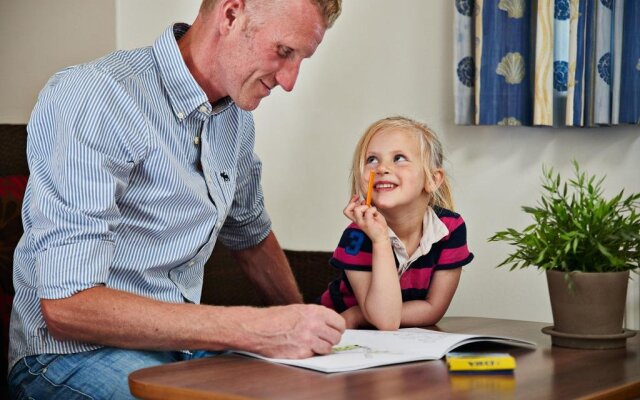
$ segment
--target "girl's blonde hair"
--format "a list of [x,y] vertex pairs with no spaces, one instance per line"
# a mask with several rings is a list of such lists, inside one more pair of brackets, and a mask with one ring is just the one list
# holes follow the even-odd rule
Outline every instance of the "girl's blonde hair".
[[365,165],[366,152],[369,144],[374,135],[386,129],[401,129],[416,136],[419,140],[421,159],[427,182],[427,186],[434,187],[433,170],[440,169],[444,172],[441,185],[429,195],[429,206],[436,206],[452,210],[454,207],[449,180],[443,166],[443,155],[442,146],[437,136],[426,124],[401,116],[394,116],[378,120],[369,126],[357,144],[354,154],[350,177],[351,185],[351,194],[362,194],[360,184]]

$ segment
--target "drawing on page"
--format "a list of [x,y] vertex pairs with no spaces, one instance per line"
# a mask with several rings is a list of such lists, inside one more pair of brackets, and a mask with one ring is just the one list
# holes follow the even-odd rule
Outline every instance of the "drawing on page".
[[383,353],[382,351],[378,351],[366,346],[355,344],[348,344],[350,345],[336,346],[332,347],[332,354],[336,354],[340,353],[343,354],[347,353],[352,354],[363,354],[365,358],[372,358],[374,353]]

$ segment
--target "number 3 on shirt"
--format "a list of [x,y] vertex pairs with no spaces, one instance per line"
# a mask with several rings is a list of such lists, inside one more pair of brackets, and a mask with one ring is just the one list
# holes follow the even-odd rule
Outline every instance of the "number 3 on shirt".
[[345,248],[345,252],[350,255],[356,255],[359,253],[365,237],[364,233],[360,231],[352,231],[349,235],[350,240],[349,245]]

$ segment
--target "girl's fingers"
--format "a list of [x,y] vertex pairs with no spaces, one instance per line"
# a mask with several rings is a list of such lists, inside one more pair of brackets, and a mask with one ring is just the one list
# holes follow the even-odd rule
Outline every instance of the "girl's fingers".
[[349,219],[357,224],[362,227],[366,224],[376,221],[380,215],[376,207],[372,206],[367,206],[364,199],[363,199],[358,195],[354,195],[349,203],[343,211],[343,214]]
[[359,205],[359,197],[360,196],[356,195],[354,196],[353,196],[347,205],[345,209],[345,210],[349,209],[353,209],[355,207]]
[[354,222],[355,222],[354,218],[354,209],[357,205],[358,207],[357,199],[360,197],[357,195],[353,195],[355,196],[352,196],[351,200],[347,205],[343,211],[343,214],[349,219]]
[[354,212],[356,213],[364,216],[365,214],[371,207],[364,205],[359,205],[354,208]]
[[377,210],[375,206],[370,206],[372,207],[368,207],[364,212],[366,217],[369,218],[373,218],[378,214]]
[[353,213],[355,220],[355,221],[358,225],[362,226],[362,225],[364,221],[364,214],[366,210],[368,207],[364,205],[359,205],[354,208]]
[[379,224],[383,225],[386,227],[387,225],[385,217],[379,212],[378,213],[377,209],[373,216],[374,220]]
[[347,218],[353,222],[355,222],[355,218],[352,208],[350,211],[349,209],[345,209],[343,212],[343,213]]
[[378,211],[376,207],[368,207],[364,212],[363,217],[365,221],[365,223],[370,224],[379,223],[379,216],[381,215]]
[[364,214],[365,223],[366,223],[372,226],[377,225],[375,226],[380,226],[386,228],[386,221],[383,215],[374,207],[370,207]]

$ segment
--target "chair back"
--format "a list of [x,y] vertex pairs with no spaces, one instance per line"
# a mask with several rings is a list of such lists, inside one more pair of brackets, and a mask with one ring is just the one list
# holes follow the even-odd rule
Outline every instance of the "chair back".
[[29,173],[26,156],[26,125],[16,125],[0,124],[0,137],[3,141],[0,151],[0,346],[0,398],[8,398],[7,383],[9,325],[12,302],[14,294],[13,283],[13,256],[14,250],[23,232],[21,217],[22,202]]

